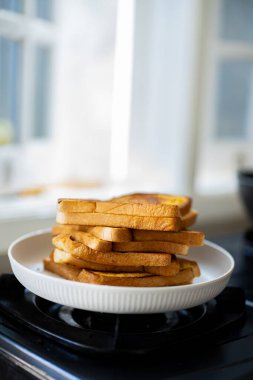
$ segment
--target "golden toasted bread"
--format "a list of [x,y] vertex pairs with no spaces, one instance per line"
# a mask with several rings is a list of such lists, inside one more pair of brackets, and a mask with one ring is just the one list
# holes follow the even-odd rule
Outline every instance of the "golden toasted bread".
[[[178,217],[173,218],[163,217],[134,216],[124,215],[109,214],[95,213],[65,213],[58,211],[56,219],[57,223],[64,224],[76,224],[85,225],[100,226],[119,227],[123,227],[137,229],[151,230],[172,231],[178,231],[184,228],[185,225],[193,221],[193,216],[188,214],[184,218]],[[194,216],[196,220],[196,216],[194,215]]]
[[102,252],[93,250],[82,243],[76,241],[69,235],[62,235],[64,234],[55,236],[52,240],[53,245],[57,248],[61,250],[69,253],[76,257],[83,259],[88,261],[95,262],[102,264],[132,266],[142,266],[140,265],[149,266],[158,266],[169,265],[171,261],[171,255],[164,253],[138,253],[132,252],[128,253],[112,252]]
[[81,231],[88,232],[94,236],[100,239],[111,242],[124,242],[131,241],[132,237],[130,229],[126,228],[116,228],[110,227],[94,226],[96,227],[74,224],[59,224],[52,227],[52,235],[55,236],[59,234],[64,234],[64,233],[68,234],[74,231]]
[[[174,217],[186,215],[190,211],[192,203],[192,199],[188,196],[184,196],[164,194],[154,193],[156,194],[144,193],[132,193],[134,194],[129,194],[118,197],[112,198],[112,203],[119,203],[122,207],[121,214],[134,215],[145,216],[170,217]],[[105,212],[102,207],[100,212]],[[130,209],[125,212],[124,211],[128,207]],[[117,209],[114,213],[118,214]],[[109,209],[108,211],[110,214],[111,212]],[[140,214],[140,210],[143,209]],[[125,204],[125,209],[123,206]]]
[[61,198],[59,199],[58,200],[57,208],[59,211],[66,212],[86,212],[91,213],[96,211],[96,202],[100,202],[95,200],[75,199],[69,199]]
[[182,217],[181,226],[181,230],[187,229],[187,228],[191,226],[196,222],[198,214],[196,210],[191,210],[189,213]]
[[132,230],[133,240],[136,241],[165,241],[178,243],[190,246],[199,246],[203,245],[205,236],[204,237],[204,233],[197,231],[188,231],[186,230],[178,232],[155,231],[139,230]]
[[193,272],[194,276],[195,277],[199,277],[201,274],[200,269],[196,261],[190,260],[179,258],[178,257],[178,261],[180,266],[180,270],[185,270],[183,269],[191,268]]
[[114,242],[124,242],[131,241],[132,237],[131,230],[127,228],[117,227],[97,226],[89,226],[87,231],[91,233],[93,235],[103,240]]
[[[52,236],[56,236],[56,235],[65,233],[68,234],[72,232],[73,231],[85,231],[86,226],[74,225],[62,225],[56,224],[52,226],[51,231]],[[82,228],[83,227],[85,228]]]
[[143,272],[145,267],[141,266],[127,266],[109,265],[92,262],[85,260],[79,258],[74,256],[69,253],[60,250],[55,248],[53,254],[53,261],[58,264],[69,264],[77,267],[81,269],[89,269],[107,272]]
[[156,266],[144,267],[144,271],[152,274],[164,276],[173,276],[177,274],[180,270],[180,265],[178,259],[173,257],[173,258],[170,265],[166,266]]
[[55,263],[51,257],[46,257],[43,261],[45,269],[59,275],[60,276],[65,278],[66,279],[74,281],[78,281],[78,276],[80,272],[80,269],[75,266],[74,266],[67,264],[59,264]]
[[135,193],[113,198],[113,199],[107,201],[89,200],[67,199],[58,199],[58,211],[64,212],[93,213],[105,213],[121,215],[143,216],[166,217],[178,217],[181,215],[185,215],[190,211],[191,205],[191,198],[184,196],[177,196],[162,194],[151,194]]
[[179,272],[173,276],[166,276],[148,275],[144,277],[137,277],[132,273],[109,273],[94,271],[83,269],[80,273],[78,277],[79,281],[89,283],[104,285],[120,286],[137,287],[151,287],[172,286],[191,283],[193,279],[193,271],[189,268]]
[[72,230],[71,235],[75,240],[80,242],[84,244],[90,248],[96,250],[103,252],[110,252],[112,249],[112,243],[108,241],[102,240],[98,238],[87,232],[79,231],[73,231]]
[[[111,272],[95,271],[91,270],[83,269],[83,276],[82,276],[84,279],[84,272],[92,273],[93,274],[97,276],[100,276],[107,279],[106,281],[110,282],[115,280],[119,279],[120,281],[125,279],[126,280],[137,278],[142,278],[149,277],[153,276],[148,273],[142,272],[129,272],[131,273],[123,272],[119,273]],[[81,273],[80,271],[79,277],[80,275]],[[79,278],[79,282],[80,280],[80,276]]]
[[169,286],[192,283],[193,277],[193,273],[190,268],[182,270],[175,275],[163,276],[152,275],[148,273],[141,272],[131,273],[114,273],[94,271],[90,271],[83,269],[81,270],[78,268],[68,264],[58,263],[53,262],[51,258],[49,257],[44,259],[44,265],[45,269],[54,273],[68,280],[107,285],[148,287],[159,286]]
[[198,268],[197,263],[189,260],[179,259],[173,256],[170,264],[166,266],[129,266],[109,265],[92,262],[85,260],[79,258],[74,256],[67,252],[62,251],[56,248],[55,248],[50,256],[53,261],[58,264],[69,264],[77,267],[81,269],[89,269],[101,271],[106,272],[127,272],[125,273],[134,272],[145,272],[153,274],[168,276],[177,274],[180,269],[192,268],[195,277],[199,276],[199,271],[196,271],[196,268]]
[[132,242],[127,242],[113,243],[113,251],[126,252],[154,252],[169,253],[174,254],[187,255],[189,247],[186,245],[181,244],[177,243],[160,241],[130,241]]
[[204,240],[204,234],[197,231],[185,231],[196,221],[197,212],[191,209],[191,198],[184,196],[176,196],[161,194],[147,194],[138,193],[130,194],[104,201],[94,200],[60,199],[58,203],[56,222],[60,224],[52,228],[54,250],[44,262],[45,268],[66,278],[90,283],[119,286],[170,286],[191,283],[194,277],[200,275],[199,265],[194,261],[176,257],[175,255],[187,255],[189,247],[202,245]]

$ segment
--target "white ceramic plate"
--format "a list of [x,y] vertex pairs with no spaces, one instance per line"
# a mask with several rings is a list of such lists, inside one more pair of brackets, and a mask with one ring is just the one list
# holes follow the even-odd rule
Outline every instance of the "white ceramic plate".
[[194,283],[190,285],[145,288],[121,287],[80,283],[63,279],[52,273],[44,270],[42,261],[44,257],[48,256],[52,248],[50,231],[37,231],[21,237],[12,243],[9,249],[9,259],[16,278],[28,289],[37,295],[51,301],[72,307],[87,310],[111,313],[154,313],[177,310],[192,307],[208,301],[216,296],[224,289],[228,282],[234,267],[234,261],[229,253],[217,245],[206,241],[204,247],[190,248],[188,258],[198,261],[201,271],[201,277],[194,279]]

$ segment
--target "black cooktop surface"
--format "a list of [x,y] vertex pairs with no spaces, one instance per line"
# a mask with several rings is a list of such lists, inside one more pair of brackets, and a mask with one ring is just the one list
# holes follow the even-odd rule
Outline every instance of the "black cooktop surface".
[[13,275],[1,275],[0,280],[0,379],[7,379],[72,379],[76,378],[85,379],[205,379],[219,378],[238,379],[253,379],[253,283],[252,278],[253,258],[245,254],[242,236],[233,236],[229,235],[215,241],[231,252],[235,259],[236,268],[229,285],[217,298],[203,305],[190,309],[154,315],[119,315],[82,311],[55,304],[34,295],[22,287]]

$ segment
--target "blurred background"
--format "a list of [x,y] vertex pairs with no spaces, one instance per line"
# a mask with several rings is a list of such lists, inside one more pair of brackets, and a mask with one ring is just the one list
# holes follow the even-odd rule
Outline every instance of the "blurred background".
[[0,0],[0,251],[4,251],[12,239],[25,232],[51,225],[55,217],[56,200],[59,196],[104,198],[132,191],[179,193],[191,195],[199,212],[199,223],[202,227],[228,230],[243,228],[248,222],[238,196],[237,185],[237,170],[245,167],[252,168],[253,159],[253,0],[27,0]]

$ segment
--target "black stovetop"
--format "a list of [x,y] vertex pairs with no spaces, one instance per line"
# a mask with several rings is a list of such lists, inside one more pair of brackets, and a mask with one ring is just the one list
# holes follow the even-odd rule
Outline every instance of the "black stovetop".
[[253,258],[244,254],[241,235],[228,235],[214,240],[229,251],[234,256],[236,264],[235,270],[228,287],[215,299],[205,304],[191,309],[168,313],[151,315],[115,315],[82,311],[55,304],[35,296],[20,285],[13,275],[1,275],[0,280],[0,379],[106,379],[165,379],[169,378],[182,379],[253,379],[253,284],[252,280]]

